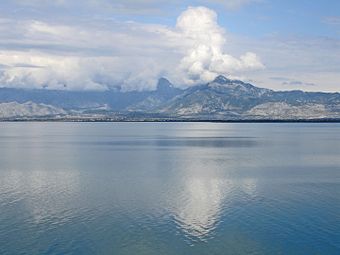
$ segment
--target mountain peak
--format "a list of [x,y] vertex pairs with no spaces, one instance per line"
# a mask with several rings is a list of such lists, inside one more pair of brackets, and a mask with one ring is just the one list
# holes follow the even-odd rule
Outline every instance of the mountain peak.
[[231,81],[229,80],[231,79],[229,79],[222,75],[220,75],[216,77],[213,82],[221,84],[225,84]]
[[173,85],[165,78],[160,78],[157,85],[157,91],[167,91],[171,89],[173,89]]

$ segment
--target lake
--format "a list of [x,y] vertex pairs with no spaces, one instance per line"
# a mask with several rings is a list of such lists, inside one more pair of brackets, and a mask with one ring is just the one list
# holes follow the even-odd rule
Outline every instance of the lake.
[[250,124],[212,123],[32,123],[0,123],[0,254],[170,254],[340,254],[340,124],[330,123],[274,123]]

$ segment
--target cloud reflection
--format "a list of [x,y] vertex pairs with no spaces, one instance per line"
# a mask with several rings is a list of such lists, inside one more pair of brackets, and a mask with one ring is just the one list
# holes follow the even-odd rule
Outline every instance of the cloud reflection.
[[224,197],[223,193],[226,187],[226,182],[215,179],[210,180],[198,179],[195,179],[189,180],[185,183],[185,190],[182,192],[185,194],[185,198],[177,209],[178,210],[175,214],[175,219],[181,230],[189,236],[199,238],[197,239],[203,240],[214,230],[220,218],[221,214]]
[[174,214],[175,221],[179,229],[192,241],[206,241],[214,236],[216,230],[219,224],[223,219],[226,210],[233,206],[232,202],[239,199],[246,200],[255,196],[256,196],[257,181],[254,179],[228,179],[206,178],[193,178],[185,181],[180,201],[175,209]]
[[13,170],[8,172],[4,175],[5,181],[0,183],[2,187],[0,190],[1,192],[6,191],[5,201],[1,203],[8,205],[12,204],[23,205],[26,211],[30,216],[27,223],[36,225],[37,224],[53,222],[54,227],[56,224],[60,225],[70,220],[74,213],[73,208],[74,202],[79,192],[79,175],[78,171],[35,171]]
[[[201,138],[199,139],[205,142],[200,146],[194,146],[179,151],[177,155],[179,157],[178,161],[181,165],[177,166],[180,174],[178,182],[175,188],[176,200],[174,203],[172,214],[179,230],[189,239],[191,244],[196,241],[200,242],[204,242],[214,237],[218,226],[223,220],[229,208],[233,207],[233,202],[241,199],[246,200],[255,196],[257,192],[257,180],[250,178],[244,178],[235,174],[235,169],[239,169],[241,163],[233,157],[235,157],[232,151],[228,150],[231,140],[233,147],[239,148],[248,148],[256,146],[256,140],[249,138],[240,138],[216,139],[217,136]],[[225,150],[220,150],[220,154],[216,154],[216,148],[225,147]],[[216,130],[216,134],[209,135],[219,135],[220,130]],[[213,142],[218,141],[213,147]],[[212,145],[207,147],[206,144]],[[219,145],[223,142],[223,146]]]

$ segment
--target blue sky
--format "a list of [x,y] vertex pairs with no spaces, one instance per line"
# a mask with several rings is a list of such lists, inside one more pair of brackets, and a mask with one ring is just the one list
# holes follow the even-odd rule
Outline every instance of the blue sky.
[[224,17],[223,12],[220,12],[221,22],[230,28],[231,32],[245,34],[259,37],[271,34],[277,34],[283,36],[292,36],[296,35],[301,36],[327,36],[339,38],[338,28],[326,23],[327,18],[339,16],[340,2],[335,0],[317,1],[319,0],[301,0],[297,1],[291,0],[280,1],[276,0],[271,0],[258,4],[254,4],[247,6],[237,12],[227,13]]
[[53,0],[2,0],[0,4],[0,82],[2,86],[13,87],[26,87],[60,89],[107,89],[119,83],[127,90],[153,89],[159,77],[165,76],[178,86],[191,86],[198,83],[206,82],[216,75],[221,74],[237,79],[254,82],[258,86],[281,90],[301,89],[311,91],[340,91],[340,1],[332,0],[285,0],[193,0],[189,1],[141,0]]

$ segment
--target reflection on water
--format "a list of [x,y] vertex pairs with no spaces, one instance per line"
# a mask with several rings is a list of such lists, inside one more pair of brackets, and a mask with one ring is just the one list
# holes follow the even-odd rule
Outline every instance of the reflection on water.
[[[249,179],[242,179],[236,180],[224,175],[221,176],[221,169],[225,172],[230,172],[236,167],[233,163],[226,160],[210,160],[209,153],[210,152],[200,148],[193,148],[187,150],[181,151],[178,156],[182,165],[177,166],[181,171],[179,180],[173,194],[176,198],[174,211],[172,213],[179,228],[189,240],[189,244],[193,245],[198,241],[207,241],[215,236],[215,230],[220,222],[224,210],[230,205],[231,201],[234,197],[233,193],[237,190],[243,190],[250,195],[255,193],[256,185],[256,181]],[[233,143],[216,143],[218,147],[226,147],[226,149],[232,147],[253,146],[257,143],[254,141],[246,141],[250,138],[239,137],[240,145],[232,146]],[[234,138],[234,144],[238,141]],[[213,135],[212,130],[209,135]],[[221,137],[222,141],[226,137]],[[201,147],[206,147],[206,143]],[[179,132],[178,136],[182,135]]]
[[65,210],[66,205],[72,203],[72,196],[77,195],[78,177],[77,171],[59,172],[33,171],[27,175],[19,177],[23,174],[16,172],[14,178],[21,179],[22,183],[18,185],[22,187],[24,194],[30,198],[25,200],[25,206],[28,212],[32,214],[32,219],[35,224],[40,224],[50,220],[53,216],[53,224],[64,224],[68,219],[68,215],[73,213],[72,212]]
[[223,204],[224,196],[223,192],[226,186],[225,183],[218,180],[209,180],[191,179],[193,180],[188,180],[183,191],[183,199],[178,206],[177,210],[174,214],[177,223],[180,227],[182,231],[190,237],[195,237],[201,240],[204,240],[208,238],[210,233],[214,230],[216,225],[219,221]]
[[338,235],[340,231],[340,124],[236,124],[182,123],[4,123],[0,128],[0,254],[224,254],[228,252],[232,254],[339,254],[340,242]]
[[84,143],[88,145],[109,146],[149,146],[172,147],[212,147],[216,148],[221,147],[251,147],[256,146],[256,141],[252,138],[242,137],[236,138],[224,137],[212,138],[208,137],[194,138],[191,137],[187,138],[171,138],[168,137],[164,138],[158,138],[160,139],[151,138],[145,139],[147,138],[132,140],[120,140]]
[[199,241],[206,241],[214,237],[214,232],[217,226],[221,221],[223,210],[226,210],[228,206],[231,206],[231,200],[235,199],[233,192],[241,191],[245,192],[248,196],[254,196],[256,189],[256,180],[243,180],[239,182],[235,182],[231,179],[220,180],[218,179],[208,179],[194,178],[184,182],[184,189],[182,190],[181,199],[178,204],[173,213],[176,223],[189,239],[194,242]]

